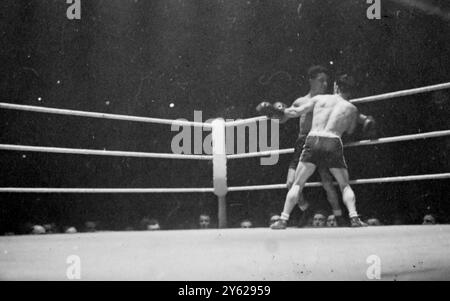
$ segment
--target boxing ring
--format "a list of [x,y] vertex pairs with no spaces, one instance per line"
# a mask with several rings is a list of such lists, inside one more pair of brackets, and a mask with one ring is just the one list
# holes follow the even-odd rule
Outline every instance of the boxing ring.
[[[295,149],[287,149],[239,154],[226,154],[226,128],[267,120],[263,117],[227,122],[219,118],[210,123],[204,123],[70,110],[4,103],[0,103],[0,109],[135,122],[210,128],[212,132],[212,155],[194,155],[66,148],[23,145],[0,144],[1,151],[34,152],[65,154],[184,160],[208,160],[213,162],[213,187],[201,188],[56,188],[0,187],[0,193],[70,193],[74,194],[113,193],[214,193],[218,199],[218,215],[219,229],[196,231],[124,232],[102,232],[91,234],[75,234],[36,236],[0,237],[0,280],[66,280],[67,257],[74,253],[82,259],[82,280],[369,280],[367,273],[372,255],[380,260],[382,280],[450,280],[450,226],[412,226],[378,227],[358,229],[343,228],[331,229],[290,229],[281,232],[268,229],[227,229],[226,197],[229,192],[286,189],[286,184],[227,187],[227,161],[273,155],[291,154]],[[346,144],[346,148],[450,136],[450,129],[432,132],[360,141]],[[351,180],[351,185],[432,180],[438,181],[450,179],[450,171],[444,173]],[[351,100],[354,104],[378,101],[450,88],[450,82],[421,88],[401,91]],[[306,187],[319,187],[321,183],[307,183]]]

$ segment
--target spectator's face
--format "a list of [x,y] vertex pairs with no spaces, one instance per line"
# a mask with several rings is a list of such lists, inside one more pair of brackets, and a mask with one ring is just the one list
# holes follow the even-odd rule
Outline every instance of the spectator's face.
[[324,94],[327,92],[329,76],[324,73],[319,73],[315,78],[311,79],[310,80],[310,84],[311,90],[313,90],[320,94]]
[[210,217],[205,215],[201,215],[203,216],[200,216],[199,221],[200,228],[205,229],[209,228],[210,222]]
[[45,234],[46,232],[44,227],[39,225],[34,225],[32,229],[32,234]]
[[252,227],[252,223],[249,221],[245,221],[241,223],[241,228],[250,228]]
[[327,227],[337,227],[337,223],[336,219],[334,215],[330,215],[327,220],[327,224],[326,222]]
[[381,222],[376,218],[372,218],[367,220],[367,224],[370,226],[380,226],[381,224]]
[[436,221],[433,215],[426,215],[423,219],[423,225],[432,225],[436,224]]
[[151,224],[147,226],[147,230],[151,231],[155,231],[160,230],[160,226],[157,222],[157,224]]
[[324,227],[325,225],[326,219],[324,215],[320,214],[315,214],[313,220],[313,227]]
[[87,232],[96,232],[96,224],[95,222],[91,222],[89,221],[85,223],[85,227]]
[[55,228],[57,227],[53,224],[46,224],[43,226],[46,231],[46,233],[51,234],[51,233],[55,233]]

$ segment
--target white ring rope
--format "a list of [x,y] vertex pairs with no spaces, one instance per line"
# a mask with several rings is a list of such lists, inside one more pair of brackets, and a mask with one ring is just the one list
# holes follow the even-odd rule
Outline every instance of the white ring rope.
[[450,130],[444,130],[442,131],[437,131],[425,133],[417,134],[405,135],[393,137],[379,138],[381,139],[371,140],[364,140],[362,141],[349,143],[345,145],[345,147],[349,147],[362,146],[380,144],[397,142],[424,139],[441,137],[448,136],[450,135]]
[[243,125],[260,121],[264,121],[269,120],[269,118],[265,116],[259,116],[257,117],[233,121],[230,121],[226,123],[227,128],[228,127],[239,126]]
[[[343,146],[348,147],[363,146],[388,143],[403,141],[423,139],[441,137],[450,135],[450,130],[445,130],[443,131],[438,131],[419,134],[405,135],[401,136],[391,137],[382,138],[374,140],[364,140],[362,141],[349,143]],[[230,155],[227,156],[227,159],[239,159],[265,156],[285,154],[290,154],[295,152],[295,148],[290,148],[288,149],[276,150],[259,152]]]
[[33,152],[56,153],[86,155],[114,156],[116,156],[146,158],[177,159],[205,160],[212,160],[212,155],[186,155],[180,154],[158,153],[135,152],[115,151],[102,150],[82,149],[66,148],[48,147],[26,146],[22,145],[18,145],[0,144],[0,150],[25,151]]
[[112,194],[116,193],[121,194],[128,194],[137,193],[141,194],[154,193],[213,193],[215,188],[23,188],[5,187],[0,189],[0,193],[59,193],[96,194]]
[[[102,113],[52,108],[26,105],[22,105],[0,102],[0,108],[5,109],[17,110],[34,112],[54,114],[74,116],[96,118],[117,120],[139,122],[164,124],[186,126],[194,126],[211,128],[213,126],[209,123],[205,123],[177,120],[173,120],[156,118],[129,116],[131,115],[125,115]],[[445,83],[413,89],[399,91],[361,98],[351,100],[352,103],[362,103],[386,99],[411,95],[439,90],[448,89],[450,88],[450,83]],[[267,117],[261,116],[259,117],[229,122],[225,125],[230,126],[234,126],[241,125],[264,120],[267,120]]]
[[[186,121],[132,116],[51,108],[34,106],[0,103],[0,108],[7,109],[45,113],[96,118],[140,122],[185,126],[212,127],[212,124]],[[0,192],[15,193],[197,193],[215,192],[214,188],[89,188],[24,188],[2,187]],[[176,159],[194,159],[211,160],[213,156],[166,154],[96,150],[29,146],[0,144],[0,150],[30,151],[73,154],[142,157]],[[428,92],[450,88],[450,83],[400,91],[351,100],[352,103],[362,103]],[[350,180],[350,184],[360,184],[383,183],[411,181],[425,180],[446,179],[450,178],[450,173],[393,177],[369,179]],[[429,133],[408,135],[355,142],[344,146],[359,146],[427,138],[447,136],[450,131],[438,131]],[[234,187],[227,188],[229,192],[280,189],[287,189],[286,184],[267,185]],[[274,154],[282,154],[293,153],[294,149],[281,150],[232,155],[227,156],[228,159],[233,159],[264,156]],[[244,120],[240,120],[226,123],[226,126],[233,126],[242,125],[268,119],[262,116]],[[307,183],[305,187],[314,187],[321,186],[321,183]]]
[[82,111],[52,108],[35,106],[24,105],[20,105],[7,103],[0,103],[0,109],[7,109],[24,111],[44,113],[73,116],[106,119],[116,120],[137,122],[148,123],[165,124],[169,125],[190,126],[194,126],[201,127],[210,128],[213,126],[208,123],[193,122],[189,121],[177,120],[173,120],[156,118],[144,117],[139,117],[127,115],[112,114]]
[[[444,83],[442,84],[433,85],[424,87],[393,92],[366,97],[350,100],[350,102],[355,104],[358,103],[364,103],[393,98],[396,98],[411,95],[430,92],[439,90],[450,89],[450,83]],[[260,116],[258,117],[250,118],[248,119],[235,121],[227,123],[227,126],[238,126],[260,121],[264,121],[270,119],[265,116]]]
[[[213,156],[211,155],[186,155],[180,154],[158,153],[137,152],[117,151],[82,149],[68,148],[48,147],[30,146],[20,145],[0,144],[0,150],[21,151],[70,154],[87,155],[114,156],[134,157],[145,158],[180,159],[207,160],[212,160]],[[443,131],[440,131],[425,133],[383,138],[375,140],[365,140],[346,144],[345,147],[363,146],[404,141],[430,138],[441,137],[450,135],[450,130]],[[294,153],[295,149],[291,148],[289,149],[276,150],[250,153],[236,154],[227,156],[227,159],[238,159],[288,154]]]
[[227,159],[231,160],[236,159],[244,159],[248,158],[261,157],[275,155],[279,155],[290,154],[295,152],[295,148],[291,148],[287,149],[277,150],[267,151],[257,152],[247,153],[228,155],[227,154]]
[[[82,194],[87,193],[156,193],[213,193],[215,188],[150,188],[146,189],[140,188],[63,188],[22,188],[4,187],[0,189],[0,193],[78,193]],[[413,181],[425,180],[450,179],[450,173],[442,173],[440,174],[417,175],[411,176],[388,177],[384,178],[362,179],[350,181],[350,185],[367,184],[374,184]],[[245,186],[239,187],[229,187],[227,191],[231,192],[251,191],[264,190],[278,190],[287,188],[287,184],[275,184],[273,185]],[[317,183],[307,183],[304,187],[318,187],[323,184],[315,182]]]
[[[362,179],[354,180],[350,181],[350,185],[371,184],[388,183],[397,182],[416,181],[423,180],[427,180],[450,179],[450,173],[443,173],[441,174],[436,174],[420,175],[410,176],[388,177],[384,178]],[[229,187],[228,190],[230,192],[249,191],[266,190],[278,190],[287,188],[287,184],[274,184],[272,185],[244,186],[240,187]],[[314,183],[306,183],[305,187],[319,187],[323,184],[315,181]],[[336,185],[338,183],[333,183]]]
[[388,93],[378,95],[354,99],[349,102],[353,103],[364,103],[387,99],[407,96],[412,95],[440,90],[446,89],[450,89],[450,83],[442,83],[444,84],[440,84],[418,88]]

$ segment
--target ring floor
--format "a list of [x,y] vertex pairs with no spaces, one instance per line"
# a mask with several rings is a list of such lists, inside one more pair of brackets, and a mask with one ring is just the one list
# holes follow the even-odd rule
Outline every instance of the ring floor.
[[150,232],[101,232],[86,234],[65,234],[34,236],[18,236],[0,237],[0,280],[68,280],[67,272],[73,265],[67,261],[70,255],[78,255],[81,280],[114,280],[207,281],[291,281],[314,280],[368,280],[379,271],[381,280],[450,280],[450,225],[430,226],[394,226],[359,228],[336,228],[304,229],[290,228],[286,230],[276,231],[267,228],[247,229],[166,231]]

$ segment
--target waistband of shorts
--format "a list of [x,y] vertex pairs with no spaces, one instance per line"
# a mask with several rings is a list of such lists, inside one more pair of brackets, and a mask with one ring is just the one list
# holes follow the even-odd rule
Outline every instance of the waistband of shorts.
[[311,131],[308,135],[308,136],[325,137],[332,138],[336,138],[340,139],[340,137],[338,135],[331,133],[323,131]]

